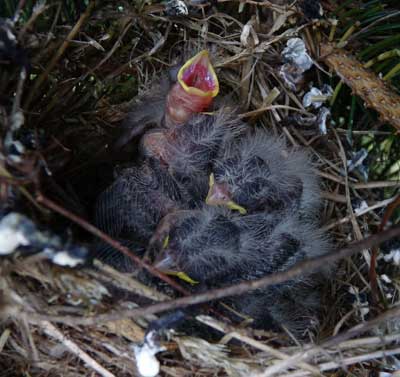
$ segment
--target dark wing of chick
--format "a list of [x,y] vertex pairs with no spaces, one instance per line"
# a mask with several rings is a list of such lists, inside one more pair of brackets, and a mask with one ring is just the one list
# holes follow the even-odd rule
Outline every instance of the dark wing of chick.
[[[128,273],[135,271],[138,267],[136,263],[128,256],[106,243],[102,242],[98,242],[93,244],[90,251],[91,256],[112,267],[121,272]],[[137,256],[141,257],[144,255],[145,249],[141,243],[131,240],[117,239],[118,242],[133,252]]]
[[319,201],[318,181],[313,171],[307,155],[301,151],[294,151],[287,148],[282,138],[278,138],[261,129],[243,138],[227,145],[220,156],[215,160],[213,170],[215,184],[210,188],[207,200],[209,204],[230,206],[235,205],[242,207],[249,213],[264,210],[281,210],[288,209],[306,211],[315,211]]
[[181,196],[180,191],[176,183],[170,175],[156,163],[149,162],[139,167],[132,167],[124,169],[118,173],[117,177],[113,184],[100,195],[96,204],[95,221],[96,225],[111,236],[144,242],[148,241],[152,235],[159,221],[169,212],[178,209],[181,205]]

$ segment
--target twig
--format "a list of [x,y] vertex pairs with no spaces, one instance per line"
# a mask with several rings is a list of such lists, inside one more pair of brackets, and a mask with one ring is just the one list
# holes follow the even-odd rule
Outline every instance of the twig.
[[110,51],[107,54],[94,68],[88,70],[88,71],[82,78],[82,80],[86,79],[87,76],[94,73],[97,70],[107,61],[108,61],[121,44],[122,40],[131,27],[134,21],[130,21],[125,27],[121,34],[119,36],[117,40],[114,44]]
[[187,290],[183,288],[173,280],[157,269],[143,261],[129,249],[103,232],[80,217],[63,208],[49,199],[40,194],[37,197],[37,201],[47,207],[67,218],[79,225],[86,230],[110,245],[131,259],[140,266],[144,268],[153,275],[161,279],[181,293],[185,295],[190,294]]
[[285,105],[269,105],[271,106],[267,106],[259,108],[258,109],[239,114],[238,117],[242,119],[243,118],[252,117],[261,113],[264,112],[276,109],[284,109],[293,111],[301,113],[305,115],[312,115],[312,114],[304,110],[289,106]]
[[400,187],[400,182],[398,181],[377,181],[373,182],[368,182],[362,183],[364,182],[352,184],[350,185],[356,189],[372,189],[377,188],[396,187]]
[[96,279],[104,279],[108,282],[112,281],[113,284],[119,286],[121,289],[128,290],[135,293],[135,294],[143,296],[154,301],[165,301],[172,298],[167,295],[152,288],[138,281],[131,276],[131,274],[125,274],[118,271],[109,266],[104,264],[97,260],[94,260],[93,265],[100,270],[100,273],[93,271],[87,272]]
[[31,28],[31,27],[39,16],[51,6],[49,5],[45,5],[45,3],[40,3],[38,2],[36,6],[33,7],[33,12],[29,19],[24,25],[20,31],[18,35],[18,40],[22,40],[23,37],[27,30]]
[[355,243],[351,244],[347,247],[327,254],[322,256],[309,259],[297,264],[291,268],[285,271],[272,274],[257,280],[244,282],[228,287],[211,290],[204,293],[194,295],[139,308],[125,310],[84,318],[69,316],[50,316],[33,313],[29,313],[31,321],[46,320],[63,323],[71,325],[93,325],[108,321],[112,321],[128,317],[134,317],[147,315],[180,308],[230,296],[237,296],[253,290],[281,283],[294,278],[307,272],[307,274],[323,266],[330,265],[341,259],[349,257],[361,251],[400,235],[400,226],[396,226]]
[[11,330],[8,328],[6,328],[2,333],[0,337],[0,353],[2,353],[4,346],[6,343],[11,333]]
[[[371,206],[360,211],[355,214],[354,213],[355,217],[358,217],[363,215],[376,209],[387,206],[388,205],[394,201],[397,198],[393,197],[388,199],[378,202]],[[330,224],[325,225],[322,229],[325,231],[329,230],[341,224],[347,223],[347,222],[351,221],[351,216],[346,216]]]
[[25,81],[27,76],[27,71],[25,66],[23,66],[20,73],[15,94],[10,118],[13,123],[14,119],[14,118],[20,109],[21,98]]

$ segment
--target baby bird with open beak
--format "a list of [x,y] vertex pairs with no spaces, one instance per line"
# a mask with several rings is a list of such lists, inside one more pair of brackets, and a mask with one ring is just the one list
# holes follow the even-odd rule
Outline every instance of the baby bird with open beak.
[[233,210],[237,210],[242,214],[260,211],[275,211],[288,210],[294,212],[299,210],[301,214],[305,214],[309,216],[315,212],[319,205],[320,199],[318,179],[314,173],[307,154],[301,151],[289,150],[286,146],[282,138],[278,138],[263,130],[259,129],[239,140],[235,140],[224,147],[221,154],[214,160],[209,182],[209,191],[205,202],[210,205],[223,205]]
[[128,114],[122,126],[125,130],[115,144],[114,148],[120,148],[126,144],[133,138],[143,133],[151,126],[161,128],[161,132],[172,129],[186,123],[192,116],[205,110],[209,107],[213,99],[219,93],[219,83],[211,62],[207,51],[203,50],[187,61],[180,68],[176,77],[172,74],[169,80],[164,78],[140,98]]
[[[163,248],[156,257],[155,266],[166,272],[186,274],[191,280],[200,283],[193,289],[202,290],[229,285],[246,280],[254,280],[275,272],[286,270],[301,260],[324,254],[329,251],[329,243],[314,225],[299,221],[295,216],[283,212],[278,214],[261,212],[252,215],[236,216],[222,208],[206,208],[196,211],[185,211],[170,228]],[[317,288],[328,270],[309,275],[305,274],[296,279],[224,301],[229,303],[236,310],[253,318],[255,327],[264,328],[272,328],[278,325],[283,325],[295,334],[299,334],[309,327],[311,319],[315,317],[319,307],[319,293]]]

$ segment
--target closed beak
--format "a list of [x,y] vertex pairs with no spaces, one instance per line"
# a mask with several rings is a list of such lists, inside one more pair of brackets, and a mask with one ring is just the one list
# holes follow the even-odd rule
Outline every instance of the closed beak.
[[230,209],[239,211],[239,213],[243,215],[247,213],[246,209],[236,203],[232,200],[232,196],[226,183],[215,183],[214,173],[211,173],[209,179],[209,190],[206,199],[206,204],[211,205],[216,205],[225,206]]

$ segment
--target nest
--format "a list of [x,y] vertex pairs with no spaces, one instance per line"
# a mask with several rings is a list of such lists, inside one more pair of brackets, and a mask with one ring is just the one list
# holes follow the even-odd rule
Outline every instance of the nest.
[[[290,145],[306,147],[311,152],[321,178],[324,201],[321,223],[339,248],[375,233],[374,246],[389,225],[398,201],[395,195],[399,182],[394,180],[365,180],[364,155],[348,145],[346,137],[349,131],[330,123],[329,103],[332,93],[321,91],[313,94],[323,105],[305,107],[303,99],[311,86],[322,88],[324,83],[337,83],[336,73],[351,87],[351,75],[366,78],[362,65],[354,64],[357,72],[342,67],[335,57],[328,58],[319,52],[336,26],[319,12],[330,12],[329,5],[304,1],[294,6],[285,2],[229,1],[184,3],[178,0],[164,4],[144,2],[88,2],[87,8],[76,2],[46,5],[42,2],[15,12],[15,19],[1,24],[0,37],[8,38],[5,47],[0,44],[1,81],[0,118],[2,125],[2,158],[0,162],[1,213],[18,212],[30,219],[41,232],[54,235],[64,245],[73,243],[90,249],[94,236],[104,237],[90,223],[95,198],[111,181],[114,166],[129,161],[131,155],[111,154],[109,146],[120,132],[120,124],[137,97],[183,58],[202,49],[209,49],[221,86],[221,97],[227,96],[238,104],[240,116],[252,127],[256,123],[279,135],[284,135]],[[93,375],[110,376],[138,375],[134,346],[144,341],[149,323],[154,323],[168,307],[169,296],[97,261],[92,268],[68,269],[51,264],[47,255],[19,251],[1,260],[1,296],[0,375],[63,376]],[[158,342],[164,351],[156,355],[161,365],[161,375],[188,376],[241,375],[338,375],[342,369],[363,377],[374,371],[392,373],[398,363],[400,328],[399,322],[398,245],[395,240],[385,243],[380,252],[368,242],[346,255],[355,254],[339,262],[337,273],[326,285],[325,300],[318,333],[310,333],[308,339],[300,342],[287,334],[254,330],[247,326],[235,327],[214,316],[199,315],[196,321],[217,334],[217,340],[170,332]],[[382,84],[377,76],[368,72],[367,82],[378,80],[377,90],[383,97],[369,97],[360,84],[352,89],[387,122],[393,117],[395,103],[376,104],[375,98],[396,98],[395,90]],[[301,70],[285,54],[288,40],[295,37],[303,39],[313,67]],[[357,60],[346,49],[339,54],[345,54],[347,67]],[[356,140],[364,135],[361,129],[351,135]],[[190,302],[190,297],[177,306],[182,308]],[[7,37],[7,29],[15,38]]]

